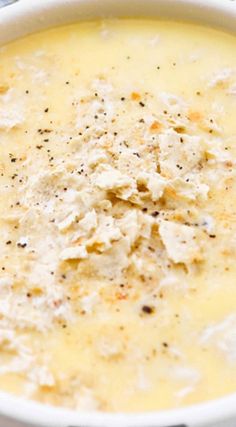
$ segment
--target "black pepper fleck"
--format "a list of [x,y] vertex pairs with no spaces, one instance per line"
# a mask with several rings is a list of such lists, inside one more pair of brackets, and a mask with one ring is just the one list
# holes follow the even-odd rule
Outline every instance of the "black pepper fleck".
[[169,346],[167,342],[163,342],[162,345],[164,348],[168,348]]
[[151,216],[155,218],[156,217],[161,213],[159,211],[155,211],[153,212],[152,212]]
[[142,308],[142,311],[146,314],[152,314],[154,312],[154,308],[150,306],[146,305],[145,304]]
[[21,248],[25,248],[27,245],[27,243],[17,243],[17,247]]

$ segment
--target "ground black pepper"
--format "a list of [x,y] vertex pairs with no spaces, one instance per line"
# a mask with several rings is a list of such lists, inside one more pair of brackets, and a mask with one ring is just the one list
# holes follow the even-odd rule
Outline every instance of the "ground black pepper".
[[146,305],[145,305],[143,306],[142,307],[142,311],[146,314],[152,314],[154,312],[154,308],[150,306]]

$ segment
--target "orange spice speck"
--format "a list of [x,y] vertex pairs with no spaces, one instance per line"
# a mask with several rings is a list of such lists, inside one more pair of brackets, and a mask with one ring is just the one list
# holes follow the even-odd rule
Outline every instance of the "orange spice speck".
[[131,95],[131,99],[137,101],[139,101],[141,98],[140,94],[136,92],[132,92]]
[[157,131],[161,130],[162,126],[158,121],[155,121],[151,124],[150,129],[152,131]]
[[127,294],[122,294],[124,293],[117,292],[116,294],[116,298],[119,300],[123,300],[127,299]]
[[196,111],[190,111],[188,117],[189,120],[193,122],[196,122],[201,120],[202,118],[202,114],[200,112]]
[[9,89],[10,88],[6,85],[0,85],[0,94],[5,94]]

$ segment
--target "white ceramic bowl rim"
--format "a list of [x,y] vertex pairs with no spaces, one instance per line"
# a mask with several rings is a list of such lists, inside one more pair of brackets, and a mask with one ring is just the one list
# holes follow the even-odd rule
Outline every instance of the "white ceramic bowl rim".
[[[126,17],[131,16],[162,17],[179,20],[188,20],[222,28],[227,31],[236,32],[236,3],[232,0],[40,0],[36,3],[32,0],[21,0],[10,6],[0,9],[0,44],[4,43],[24,35],[41,29],[82,19],[88,19],[98,17]],[[13,396],[0,391],[0,413],[7,417],[36,426],[55,427],[165,427],[169,426],[182,427],[199,427],[207,425],[214,426],[218,423],[232,419],[236,419],[236,393],[223,398],[185,408],[157,412],[143,413],[118,414],[97,412],[93,413],[76,411],[52,407]]]

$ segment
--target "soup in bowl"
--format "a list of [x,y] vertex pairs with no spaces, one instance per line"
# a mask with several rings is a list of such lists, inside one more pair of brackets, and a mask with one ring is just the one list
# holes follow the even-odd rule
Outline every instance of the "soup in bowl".
[[[0,52],[0,169],[1,190],[0,213],[1,245],[0,273],[0,390],[53,407],[65,408],[65,413],[88,412],[99,422],[99,414],[111,413],[115,423],[120,413],[135,414],[171,410],[197,404],[232,394],[236,389],[236,364],[235,211],[236,193],[235,158],[236,56],[236,37],[228,32],[185,21],[145,17],[91,17],[85,20],[30,34],[2,45]],[[22,11],[20,4],[6,10],[6,18],[11,10]],[[158,412],[152,423],[158,424]]]

